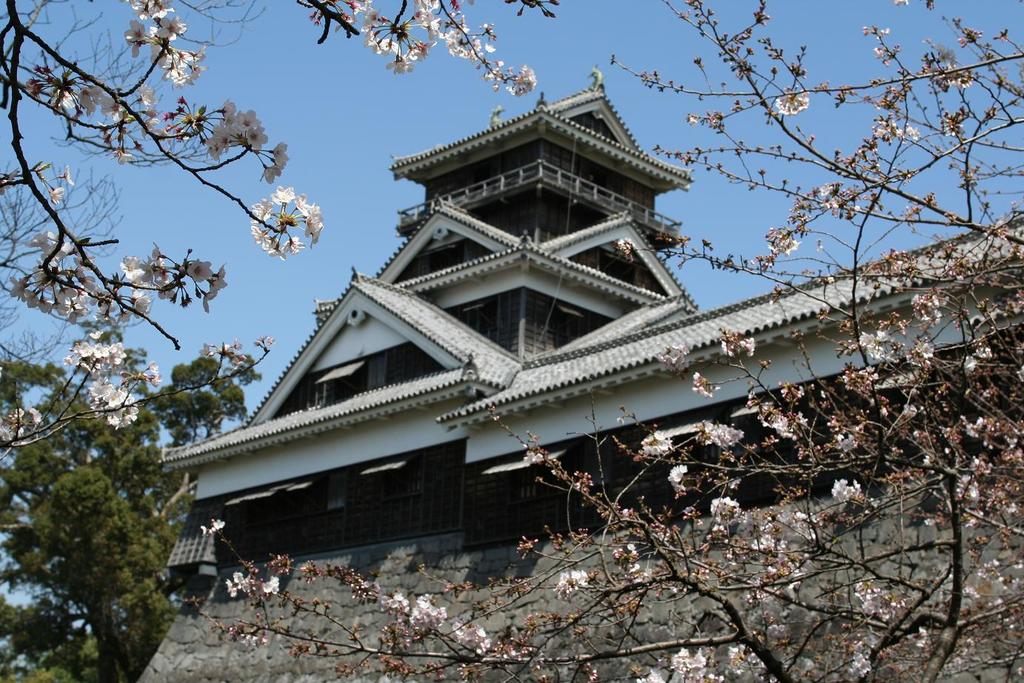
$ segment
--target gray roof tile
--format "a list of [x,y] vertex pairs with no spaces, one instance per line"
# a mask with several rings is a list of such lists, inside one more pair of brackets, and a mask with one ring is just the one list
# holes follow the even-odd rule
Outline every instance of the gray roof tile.
[[458,385],[472,379],[466,368],[457,368],[421,377],[417,379],[364,392],[344,401],[327,406],[299,411],[223,433],[192,445],[169,449],[164,452],[164,462],[169,465],[191,462],[204,456],[255,443],[269,440],[275,443],[286,439],[280,437],[301,429],[322,425],[329,429],[329,424],[343,418],[355,416],[401,400],[424,396],[438,390]]
[[455,357],[464,362],[473,361],[478,369],[480,381],[494,386],[504,386],[510,376],[519,369],[519,363],[509,352],[470,328],[437,306],[420,298],[401,287],[363,276],[358,276],[353,286],[389,311],[414,327],[422,334]]
[[605,292],[610,286],[632,294],[631,299],[645,301],[664,298],[664,294],[650,291],[646,289],[613,277],[599,270],[553,254],[525,239],[517,247],[488,255],[402,282],[402,287],[425,289],[423,285],[431,283],[447,284],[460,275],[476,274],[480,267],[493,263],[495,268],[501,268],[500,262],[519,255],[535,262],[545,263],[554,268],[563,269],[572,275],[588,280],[592,283],[603,283]]
[[690,170],[669,163],[607,137],[563,116],[546,106],[541,107],[504,121],[495,126],[445,144],[411,155],[397,158],[390,168],[399,177],[409,168],[435,158],[439,161],[449,152],[464,145],[471,148],[475,148],[545,121],[550,125],[563,126],[566,132],[583,142],[600,141],[608,145],[618,153],[622,159],[649,169],[654,168],[666,177],[672,178],[675,182],[688,185],[691,179]]
[[207,499],[194,502],[185,520],[178,538],[167,562],[167,568],[181,568],[190,567],[200,564],[216,564],[215,545],[215,536],[203,534],[201,528],[212,520],[221,516],[221,501]]
[[[752,334],[813,316],[830,305],[839,307],[848,301],[852,288],[850,281],[845,279],[829,285],[815,285],[804,292],[792,293],[778,297],[766,295],[721,308],[697,314],[661,326],[643,327],[644,314],[637,311],[635,320],[624,323],[633,330],[620,336],[609,334],[589,345],[564,348],[528,361],[507,389],[445,415],[442,420],[465,416],[492,407],[496,407],[528,397],[655,362],[660,354],[669,346],[684,345],[696,350],[718,343],[723,330]],[[646,313],[662,313],[652,305]]]

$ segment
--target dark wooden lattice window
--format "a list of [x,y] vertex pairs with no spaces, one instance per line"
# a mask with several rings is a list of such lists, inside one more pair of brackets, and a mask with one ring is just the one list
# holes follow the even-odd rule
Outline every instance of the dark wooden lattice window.
[[408,342],[364,357],[311,373],[302,379],[286,400],[276,415],[281,416],[295,411],[324,406],[343,401],[365,391],[417,378],[443,369],[439,363],[413,343]]
[[[311,553],[399,538],[455,530],[460,527],[462,498],[461,494],[465,441],[460,440],[380,460],[361,463],[318,475],[312,478],[241,492],[225,504],[224,513],[230,531],[229,536],[243,558],[261,560],[271,553]],[[222,547],[218,560],[229,565],[235,560]]]
[[580,157],[576,154],[572,150],[548,141],[544,141],[542,150],[543,160],[560,169],[576,174]]
[[639,260],[631,260],[618,253],[612,245],[603,245],[573,255],[570,259],[576,262],[598,270],[621,281],[641,287],[649,291],[661,294],[666,293],[649,269]]
[[[525,536],[543,535],[546,527],[556,532],[570,528],[596,524],[596,515],[584,509],[576,495],[557,489],[553,475],[544,465],[524,466],[521,450],[511,455],[467,465],[464,496],[466,544],[471,545],[510,541]],[[547,447],[569,472],[594,470],[595,452],[588,439],[575,439]]]
[[602,315],[532,290],[527,290],[525,305],[524,346],[527,353],[536,353],[559,347],[592,331],[610,322],[611,318]]
[[415,256],[398,277],[399,282],[432,273],[470,261],[488,254],[487,248],[477,242],[467,239],[461,239],[453,243],[423,251]]
[[447,309],[454,317],[484,336],[511,351],[516,351],[518,346],[519,326],[522,304],[523,290],[516,289],[466,303]]

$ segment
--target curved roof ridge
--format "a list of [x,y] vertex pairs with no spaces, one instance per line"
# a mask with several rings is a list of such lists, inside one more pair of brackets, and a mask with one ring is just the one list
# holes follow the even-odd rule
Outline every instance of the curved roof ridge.
[[576,134],[595,139],[609,145],[617,151],[637,161],[649,164],[664,173],[688,185],[692,179],[689,169],[671,164],[640,149],[636,149],[592,130],[543,106],[499,123],[498,125],[412,155],[396,157],[390,168],[396,175],[405,167],[426,160],[435,155],[450,151],[461,145],[507,130],[532,118],[541,119],[549,119],[554,123],[566,126]]
[[189,445],[164,449],[162,460],[166,463],[173,463],[200,455],[240,445],[266,437],[274,436],[338,418],[353,415],[378,408],[396,401],[414,398],[467,381],[463,367],[434,372],[402,382],[398,382],[361,392],[343,401],[324,406],[317,406],[275,417],[256,424],[246,424]]
[[441,214],[453,219],[479,231],[491,237],[497,241],[501,241],[510,245],[516,244],[519,240],[515,235],[474,216],[466,210],[449,201],[442,199],[437,199],[434,211],[431,212],[430,216]]
[[[703,311],[698,311],[677,320],[651,325],[617,338],[601,341],[589,346],[582,346],[560,354],[556,353],[531,359],[524,363],[524,369],[538,367],[568,359],[587,355],[649,337],[711,320],[768,303],[777,303],[784,299],[789,299],[802,296],[809,296],[808,291],[803,288],[781,294],[771,292]],[[835,278],[834,282],[827,284],[838,285],[849,278]],[[809,281],[804,284],[813,284],[811,288],[817,288],[824,283]]]
[[641,298],[660,300],[667,299],[666,295],[655,292],[611,276],[599,270],[546,251],[542,247],[528,240],[523,240],[516,247],[486,255],[402,282],[402,287],[413,287],[439,280],[476,268],[487,263],[499,260],[520,253],[547,260],[559,266],[613,286],[623,289]]
[[544,249],[559,249],[573,244],[605,231],[633,222],[631,213],[624,209],[586,228],[555,237],[539,243]]
[[[436,305],[422,298],[400,286],[357,273],[354,286],[391,313],[416,329],[427,338],[463,362],[472,357],[479,363],[480,358],[474,351],[490,351],[496,354],[502,359],[518,366],[518,359],[501,346],[472,329]],[[364,286],[375,287],[399,295],[406,301],[439,317],[439,321],[447,327],[444,331],[428,329],[427,321],[409,319],[404,313],[408,312],[396,307],[393,302],[383,301],[371,291],[365,291]],[[462,340],[475,344],[477,348],[468,348],[450,338],[453,331],[466,335]]]

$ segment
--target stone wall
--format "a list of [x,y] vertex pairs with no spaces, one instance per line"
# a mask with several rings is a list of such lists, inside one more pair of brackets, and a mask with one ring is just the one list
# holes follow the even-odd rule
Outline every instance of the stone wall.
[[[230,625],[249,609],[243,598],[229,598],[224,583],[236,568],[224,568],[218,577],[194,577],[188,587],[190,594],[206,599],[205,617],[189,606],[184,606],[141,679],[142,683],[177,682],[251,681],[255,683],[303,683],[339,679],[334,669],[336,660],[311,656],[292,658],[288,653],[289,642],[272,635],[268,645],[254,649],[224,637],[210,622],[211,618]],[[489,578],[508,575],[539,576],[549,569],[544,561],[521,560],[513,546],[464,550],[462,533],[451,533],[356,548],[305,558],[350,566],[364,573],[373,573],[386,594],[399,590],[410,597],[441,592],[443,581],[466,581],[486,585]],[[667,599],[645,608],[630,628],[639,643],[666,640],[684,632],[692,632],[694,615],[705,611],[699,601]],[[343,622],[363,626],[366,633],[373,634],[386,617],[375,605],[352,606],[351,591],[339,582],[327,579],[308,584],[293,577],[282,580],[282,588],[303,598],[319,597],[344,607]],[[842,543],[852,553],[895,546],[897,533],[905,543],[924,543],[936,536],[936,528],[921,524],[900,525],[889,522],[852,529]],[[890,559],[875,567],[883,573],[904,573],[906,579],[929,579],[941,572],[934,556],[923,556],[899,569]],[[530,592],[519,605],[517,613],[565,609],[567,605],[547,590]],[[1006,670],[959,672],[952,661],[941,681],[1006,680]],[[476,622],[492,635],[509,626],[507,615],[497,614]],[[628,670],[629,661],[613,665],[615,680],[634,682],[636,676]],[[795,635],[805,630],[804,617],[794,611],[786,618]],[[882,668],[875,680],[916,680]],[[448,609],[449,620],[459,617],[459,607],[446,597],[442,602]],[[1014,552],[1006,549],[996,553],[1004,564],[1012,564]],[[757,681],[757,676],[733,674],[729,681]],[[375,675],[347,680],[381,683],[384,679]],[[464,595],[461,602],[467,606],[480,595]],[[327,622],[317,617],[315,625],[323,630]],[[654,658],[633,664],[653,666]],[[432,577],[418,571],[421,565],[427,567]],[[293,621],[295,629],[313,626]],[[816,590],[805,582],[800,591]],[[702,626],[717,631],[714,624],[706,622]],[[817,653],[827,659],[837,653]],[[330,632],[321,630],[320,635],[329,638]],[[983,562],[995,557],[986,553]]]
[[[179,682],[250,681],[254,683],[308,683],[334,678],[333,661],[309,656],[296,659],[288,655],[288,644],[274,636],[266,647],[252,649],[221,636],[208,619],[229,623],[244,613],[247,604],[240,598],[230,599],[225,588],[225,579],[229,578],[235,568],[226,568],[216,577],[193,577],[188,587],[189,594],[206,598],[205,617],[189,606],[183,607],[140,681],[146,683],[170,681]],[[447,534],[363,547],[306,558],[348,565],[360,570],[375,572],[383,589],[388,592],[400,590],[409,595],[439,592],[438,584],[417,571],[420,565],[426,565],[437,575],[449,580],[485,582],[488,577],[501,575],[513,568],[518,573],[529,573],[533,567],[520,561],[513,546],[463,552],[461,534]],[[316,596],[340,603],[349,602],[350,590],[336,581],[326,580],[309,585],[293,578],[282,582],[282,588],[308,598]],[[375,606],[367,606],[365,614],[352,614],[350,618],[369,625],[383,618]],[[496,629],[498,624],[482,621],[484,628]]]

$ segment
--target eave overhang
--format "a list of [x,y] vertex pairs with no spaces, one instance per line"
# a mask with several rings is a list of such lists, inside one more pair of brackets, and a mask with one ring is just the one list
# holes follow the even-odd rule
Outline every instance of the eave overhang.
[[611,277],[600,271],[564,258],[543,253],[529,243],[515,248],[486,256],[455,266],[399,283],[404,288],[413,292],[428,292],[451,286],[470,279],[479,278],[491,273],[514,268],[536,268],[568,281],[635,304],[645,304],[664,300],[666,296]]
[[[297,412],[254,425],[237,429],[196,444],[164,451],[163,459],[164,467],[169,470],[189,469],[328,432],[387,417],[453,399],[490,394],[498,388],[482,382],[461,368],[455,370],[446,371],[424,379],[437,381],[419,390],[413,388],[407,395],[401,392],[403,385],[392,385],[361,394],[334,405]],[[382,402],[374,403],[374,394],[384,394]],[[415,385],[423,380],[413,380],[405,385]]]
[[692,178],[689,170],[663,161],[598,134],[575,122],[552,113],[543,105],[538,109],[500,123],[496,126],[459,140],[413,155],[399,158],[390,166],[396,178],[407,178],[421,183],[447,171],[449,166],[461,165],[486,156],[498,149],[534,139],[543,138],[558,142],[568,142],[570,147],[575,146],[577,153],[600,156],[618,163],[624,171],[660,192],[688,188]]

